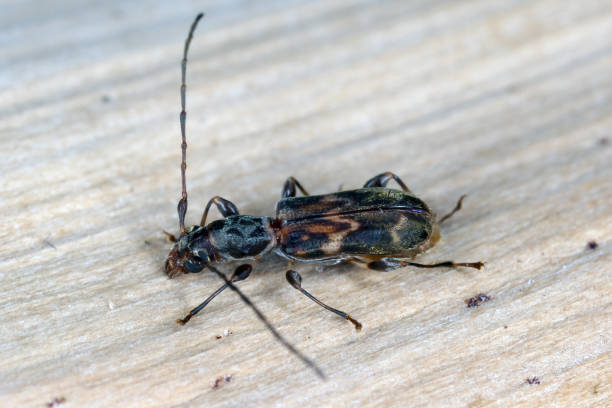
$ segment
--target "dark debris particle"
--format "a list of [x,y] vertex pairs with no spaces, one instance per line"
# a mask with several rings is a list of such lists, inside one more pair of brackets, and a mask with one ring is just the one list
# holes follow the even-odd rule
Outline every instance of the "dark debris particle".
[[599,145],[603,146],[608,145],[609,141],[610,140],[606,137],[603,137],[598,140]]
[[57,249],[55,245],[49,240],[45,238],[44,240],[43,238],[43,243],[44,243],[50,247],[54,249]]
[[111,97],[110,96],[105,94],[106,95],[102,95],[100,99],[102,103],[109,103],[111,101]]
[[228,337],[228,336],[233,334],[231,330],[232,329],[225,329],[222,335],[215,335],[215,338],[218,340],[224,337]]
[[538,377],[534,376],[526,379],[525,382],[530,385],[538,385],[540,384],[540,380]]
[[587,249],[592,250],[593,250],[597,249],[599,245],[596,241],[592,240],[587,243]]
[[214,382],[212,388],[214,390],[219,389],[223,382],[228,383],[232,380],[232,375],[230,374],[226,374],[228,375],[217,377]]
[[212,387],[213,390],[215,390],[219,388],[221,383],[223,382],[223,378],[224,377],[220,376],[216,378]]
[[66,402],[66,401],[65,397],[57,397],[55,398],[49,402],[45,403],[48,408],[51,408]]
[[465,300],[465,302],[468,308],[478,307],[480,304],[488,301],[492,298],[489,295],[482,293],[479,294],[471,298]]

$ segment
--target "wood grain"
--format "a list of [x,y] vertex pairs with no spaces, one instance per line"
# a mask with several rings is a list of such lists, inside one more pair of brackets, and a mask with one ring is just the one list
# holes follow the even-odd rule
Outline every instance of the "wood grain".
[[[2,196],[0,330],[0,395],[4,406],[41,406],[63,396],[66,407],[264,406],[403,407],[557,406],[582,407],[608,406],[612,389],[611,235],[612,231],[612,7],[609,1],[326,1],[206,2],[4,2],[0,6],[0,127]],[[170,247],[161,230],[177,231],[176,202],[179,196],[179,61],[186,30],[201,6],[207,14],[194,39],[188,75],[188,149],[189,223],[198,222],[204,203],[216,193],[235,202],[244,214],[271,215],[285,177],[295,175],[313,194],[357,187],[380,171],[393,170],[440,214],[449,210],[462,193],[468,194],[463,210],[442,228],[442,241],[418,261],[487,261],[486,270],[400,270],[383,274],[349,266],[322,270],[299,264],[306,289],[358,318],[365,325],[361,333],[304,299],[284,281],[285,262],[272,256],[258,263],[254,274],[240,286],[289,340],[321,366],[330,379],[323,382],[280,346],[235,295],[226,292],[184,328],[174,322],[220,285],[216,277],[205,273],[168,281],[161,268]],[[492,297],[477,308],[467,308],[464,300],[482,292]],[[233,378],[213,389],[216,377],[227,375]],[[541,384],[527,385],[526,379],[536,376]]]

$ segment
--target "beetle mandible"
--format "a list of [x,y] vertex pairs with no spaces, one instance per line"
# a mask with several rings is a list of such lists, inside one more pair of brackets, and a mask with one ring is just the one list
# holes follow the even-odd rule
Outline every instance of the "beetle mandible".
[[[229,279],[212,264],[232,261],[255,260],[272,251],[293,263],[297,261],[330,265],[349,262],[361,264],[372,270],[387,271],[407,266],[424,268],[447,267],[467,267],[482,269],[483,262],[460,263],[449,261],[432,264],[422,264],[411,261],[414,257],[432,247],[440,239],[439,226],[460,209],[464,196],[460,197],[454,209],[446,215],[438,219],[426,203],[413,194],[398,176],[390,172],[380,174],[370,179],[359,189],[320,195],[309,195],[305,188],[293,176],[287,179],[282,189],[281,200],[276,202],[275,217],[241,215],[234,203],[216,195],[206,205],[199,225],[185,228],[185,216],[187,209],[186,168],[186,69],[188,49],[198,22],[204,16],[201,12],[192,24],[185,42],[181,70],[181,103],[180,122],[182,142],[181,178],[182,194],[177,207],[180,231],[178,239],[167,232],[168,238],[175,243],[165,262],[165,270],[170,279],[182,273],[196,273],[208,268],[224,280],[224,285],[177,323],[185,324],[217,295],[229,286],[251,308],[280,342],[323,377],[322,373],[314,363],[300,353],[277,332],[258,309],[233,283],[247,279],[252,270],[252,264],[243,264],[237,267]],[[301,287],[301,275],[293,270],[288,270],[285,277],[291,285],[319,305],[353,323],[358,332],[363,326],[349,314],[326,305]],[[213,204],[224,218],[206,224],[207,215]],[[401,189],[391,189],[386,186],[393,179]],[[298,189],[303,195],[297,196]]]

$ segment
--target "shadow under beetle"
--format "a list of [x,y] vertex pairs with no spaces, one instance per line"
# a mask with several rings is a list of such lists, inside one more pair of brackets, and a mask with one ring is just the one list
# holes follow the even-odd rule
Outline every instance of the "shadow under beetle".
[[[298,351],[278,333],[259,310],[233,283],[247,279],[253,269],[251,264],[238,265],[230,279],[211,264],[230,261],[257,260],[266,253],[274,252],[292,263],[297,261],[313,263],[334,264],[351,262],[361,264],[372,270],[387,271],[406,266],[426,268],[445,267],[467,267],[482,269],[483,262],[458,263],[450,261],[433,264],[422,264],[411,261],[416,255],[432,247],[439,239],[439,226],[461,208],[462,196],[453,210],[438,220],[427,204],[413,194],[398,176],[388,171],[369,179],[361,189],[312,196],[294,177],[289,177],[283,186],[281,200],[277,202],[275,217],[241,215],[233,203],[219,196],[213,197],[206,206],[200,224],[186,229],[184,221],[187,209],[186,168],[185,98],[187,53],[195,29],[203,14],[199,14],[192,24],[185,42],[182,62],[181,105],[180,121],[182,140],[181,148],[182,152],[181,170],[182,196],[178,204],[180,235],[178,239],[167,232],[169,239],[176,243],[166,259],[165,270],[170,279],[182,273],[195,273],[207,268],[219,276],[226,283],[177,323],[185,324],[217,295],[229,287],[250,307],[279,341],[324,379],[324,374],[313,362]],[[295,270],[288,270],[285,277],[291,285],[319,305],[353,323],[358,332],[362,325],[348,314],[324,304],[302,288],[300,275]],[[206,224],[207,215],[213,203],[224,218]],[[401,190],[385,187],[390,180],[395,180]],[[297,189],[304,195],[297,197]]]

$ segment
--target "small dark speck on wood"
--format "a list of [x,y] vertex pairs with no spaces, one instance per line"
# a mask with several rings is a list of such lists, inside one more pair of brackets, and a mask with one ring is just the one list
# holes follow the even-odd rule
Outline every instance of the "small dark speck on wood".
[[540,384],[540,380],[538,377],[534,376],[526,379],[525,382],[530,385],[538,385]]
[[598,244],[596,241],[592,240],[587,243],[587,249],[592,250],[597,249],[599,245]]
[[43,243],[44,243],[50,247],[54,249],[57,249],[55,245],[50,241],[49,242],[48,238],[44,238],[46,239],[43,239]]
[[221,376],[217,377],[214,382],[212,388],[214,390],[219,389],[219,388],[223,382],[227,383],[231,382],[232,378],[232,376],[231,374],[227,374],[229,375]]
[[50,408],[54,407],[63,403],[67,401],[66,400],[65,397],[57,397],[55,398],[49,402],[46,403],[46,406]]
[[486,294],[482,293],[479,294],[471,298],[465,300],[465,302],[468,308],[478,307],[480,304],[490,300],[492,298]]

